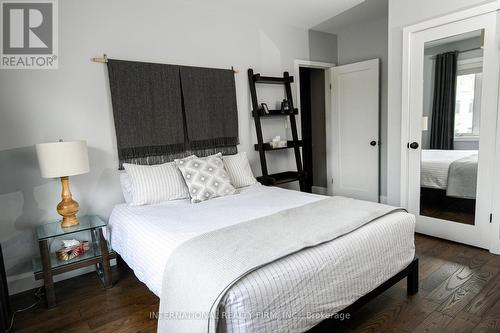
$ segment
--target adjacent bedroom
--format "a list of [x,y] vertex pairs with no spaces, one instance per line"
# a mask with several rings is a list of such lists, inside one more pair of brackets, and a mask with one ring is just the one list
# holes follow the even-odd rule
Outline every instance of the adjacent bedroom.
[[0,333],[23,332],[149,333],[500,332],[500,54],[500,0],[334,0],[148,0],[0,0]]

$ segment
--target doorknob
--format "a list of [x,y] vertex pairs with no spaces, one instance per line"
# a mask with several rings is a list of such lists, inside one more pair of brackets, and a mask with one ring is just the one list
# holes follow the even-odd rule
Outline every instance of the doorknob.
[[413,143],[409,143],[408,146],[409,148],[414,149],[418,149],[419,145],[417,142],[411,142]]
[[377,142],[373,140],[373,141],[370,142],[371,147],[372,146],[376,146]]

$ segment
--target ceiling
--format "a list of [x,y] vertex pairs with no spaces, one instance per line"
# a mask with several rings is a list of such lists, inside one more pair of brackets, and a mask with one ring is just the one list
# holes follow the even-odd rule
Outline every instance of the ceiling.
[[338,15],[330,18],[318,24],[311,29],[315,30],[335,34],[346,27],[359,22],[370,21],[387,17],[388,13],[388,0],[365,0],[365,1]]
[[[222,6],[232,10],[248,12],[252,13],[256,18],[271,20],[276,23],[286,24],[302,28],[308,29],[365,1],[366,0],[210,0],[210,5]],[[207,4],[207,0],[188,0],[192,2]]]

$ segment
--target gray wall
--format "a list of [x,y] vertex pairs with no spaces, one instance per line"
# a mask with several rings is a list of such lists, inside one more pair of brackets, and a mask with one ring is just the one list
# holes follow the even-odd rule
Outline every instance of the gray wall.
[[336,35],[324,32],[312,30],[309,30],[309,56],[310,60],[314,61],[327,62],[337,64],[337,37]]
[[[55,209],[60,197],[60,184],[58,180],[41,179],[33,147],[35,143],[58,140],[84,139],[88,141],[91,173],[71,178],[71,189],[81,208],[81,214],[97,214],[106,219],[115,204],[123,201],[116,168],[118,164],[112,112],[105,65],[89,62],[91,57],[106,53],[112,58],[225,68],[233,66],[241,71],[235,76],[239,117],[240,151],[247,151],[255,175],[260,175],[258,156],[254,151],[255,131],[251,116],[246,69],[250,67],[267,75],[281,75],[284,69],[292,73],[294,59],[309,59],[310,33],[306,30],[259,20],[249,13],[232,11],[229,7],[179,1],[149,1],[147,6],[131,0],[86,1],[67,0],[59,2],[59,22],[60,68],[54,71],[38,70],[4,70],[0,76],[0,240],[3,246],[7,272],[10,278],[11,293],[34,286],[30,260],[37,253],[33,232],[34,226],[59,219]],[[276,152],[267,156],[270,173],[296,167],[291,152]],[[291,137],[282,120],[267,121],[264,127],[265,140],[277,135]],[[313,54],[317,60],[336,60],[328,56],[334,46],[330,43],[315,44]],[[261,95],[270,105],[283,98],[283,89],[270,89]]]
[[[434,89],[435,67],[435,55],[456,50],[461,51],[480,47],[481,43],[481,39],[478,37],[456,42],[448,43],[424,49],[424,74],[423,111],[423,116],[428,116],[428,130],[422,132],[422,147],[429,150],[433,99]],[[455,141],[454,145],[456,150],[465,149],[478,149],[479,145],[478,139],[474,141]],[[482,50],[476,50],[469,52],[459,53],[458,60],[468,59],[482,57]]]
[[389,204],[400,205],[400,184],[401,142],[401,109],[402,65],[402,32],[404,27],[423,21],[450,13],[455,11],[491,1],[475,0],[422,0],[418,1],[410,0],[389,0],[389,12],[388,27],[389,31],[388,82],[388,157],[387,155],[388,166],[387,171],[389,175],[387,193]]
[[381,143],[380,150],[380,190],[381,196],[386,196],[387,172],[387,97],[388,42],[387,33],[388,19],[386,15],[375,20],[359,22],[343,27],[337,32],[338,42],[338,64],[341,65],[376,58],[380,58],[380,139]]

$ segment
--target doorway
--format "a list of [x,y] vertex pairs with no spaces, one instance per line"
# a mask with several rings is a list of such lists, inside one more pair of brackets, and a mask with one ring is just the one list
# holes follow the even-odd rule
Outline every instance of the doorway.
[[327,182],[326,139],[326,130],[325,113],[326,109],[325,96],[325,70],[316,68],[300,67],[299,71],[301,123],[303,146],[303,167],[307,175],[306,188],[308,192],[322,193],[326,194]]

